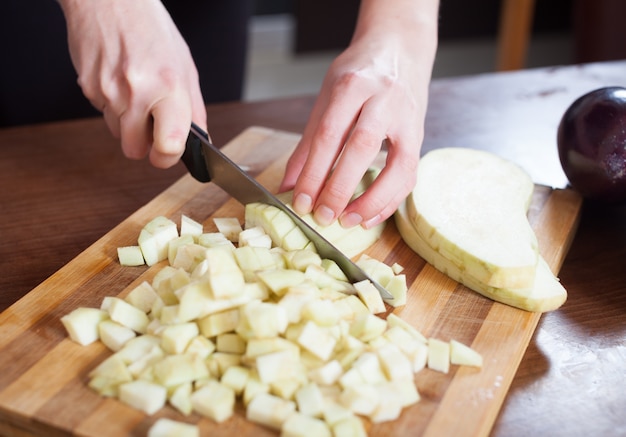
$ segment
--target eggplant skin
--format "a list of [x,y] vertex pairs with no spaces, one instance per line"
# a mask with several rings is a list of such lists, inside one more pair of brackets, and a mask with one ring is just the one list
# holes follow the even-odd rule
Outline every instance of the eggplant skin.
[[613,86],[596,89],[577,98],[566,110],[559,124],[557,134],[557,143],[560,162],[571,186],[585,198],[605,203],[620,204],[626,203],[626,88]]

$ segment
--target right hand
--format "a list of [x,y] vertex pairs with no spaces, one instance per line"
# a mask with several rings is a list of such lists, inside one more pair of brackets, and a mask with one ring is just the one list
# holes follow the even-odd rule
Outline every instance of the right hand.
[[92,1],[76,0],[59,0],[66,16],[70,54],[78,75],[78,82],[84,94],[95,107],[103,112],[105,121],[115,137],[120,138],[122,150],[129,159],[143,159],[147,154],[155,167],[166,168],[176,164],[183,152],[192,120],[206,131],[206,111],[199,84],[197,70],[188,47],[160,0],[139,0],[127,1],[105,0]]

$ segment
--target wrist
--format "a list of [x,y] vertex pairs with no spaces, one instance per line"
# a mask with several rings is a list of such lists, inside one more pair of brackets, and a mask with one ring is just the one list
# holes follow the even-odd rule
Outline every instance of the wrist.
[[352,42],[357,43],[361,41],[395,41],[405,46],[408,51],[425,51],[434,54],[437,45],[439,0],[362,0]]

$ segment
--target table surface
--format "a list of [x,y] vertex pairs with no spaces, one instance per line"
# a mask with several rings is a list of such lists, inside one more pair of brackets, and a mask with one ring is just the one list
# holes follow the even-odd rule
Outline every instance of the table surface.
[[[131,161],[124,158],[117,141],[109,134],[101,118],[0,129],[0,309],[1,312],[178,179],[186,171],[181,164],[165,171],[152,168],[147,161]],[[626,372],[626,206],[606,207],[585,203],[577,235],[559,275],[570,296],[563,308],[544,315],[523,359],[492,432],[493,436],[540,435],[626,435],[626,392],[623,388]],[[576,97],[596,87],[626,84],[626,61],[479,75],[436,80],[432,83],[423,151],[446,146],[461,146],[490,150],[516,162],[526,169],[536,182],[560,188],[566,184],[556,153],[556,129],[562,113]],[[249,126],[257,125],[301,133],[314,101],[313,95],[261,102],[216,104],[208,107],[208,123],[215,144],[223,144]]]

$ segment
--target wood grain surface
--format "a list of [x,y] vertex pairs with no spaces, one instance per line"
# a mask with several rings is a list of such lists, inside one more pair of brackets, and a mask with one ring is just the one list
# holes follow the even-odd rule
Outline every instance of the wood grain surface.
[[[220,425],[194,415],[185,419],[168,406],[153,416],[147,416],[115,400],[102,398],[86,387],[87,373],[110,353],[100,343],[82,347],[68,340],[59,318],[79,306],[99,306],[103,297],[124,294],[141,281],[150,278],[158,267],[123,268],[117,263],[116,247],[134,243],[142,226],[155,215],[165,215],[178,222],[182,213],[202,222],[210,230],[213,216],[243,216],[243,207],[212,184],[201,184],[186,175],[137,211],[0,315],[0,435],[66,435],[105,436],[144,435],[156,418],[164,416],[200,423],[203,434],[255,436],[276,434],[244,420],[240,409],[235,417]],[[370,435],[488,435],[541,316],[489,301],[439,273],[409,249],[390,220],[382,238],[367,253],[385,262],[403,264],[410,286],[408,304],[393,311],[427,335],[445,340],[453,338],[471,345],[483,355],[485,364],[482,370],[453,366],[447,376],[427,369],[419,373],[415,379],[423,400],[405,410],[399,420],[369,427]],[[555,190],[537,185],[528,217],[537,234],[542,254],[556,273],[561,267],[577,225],[581,204],[579,196],[569,190]],[[276,191],[288,153],[296,144],[299,135],[265,128],[248,128],[223,149],[234,161],[249,168],[268,189]]]

